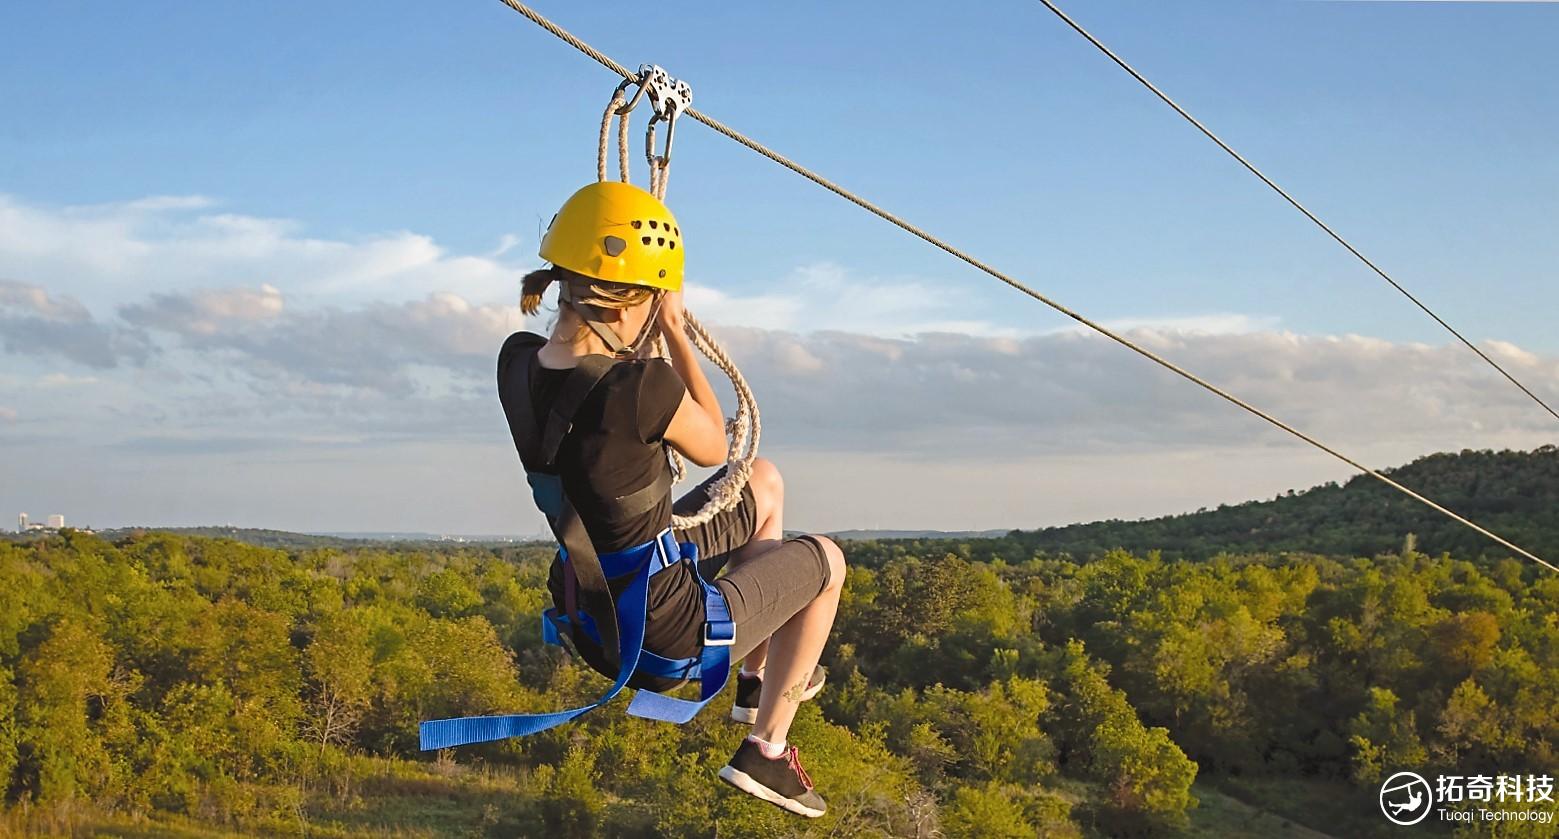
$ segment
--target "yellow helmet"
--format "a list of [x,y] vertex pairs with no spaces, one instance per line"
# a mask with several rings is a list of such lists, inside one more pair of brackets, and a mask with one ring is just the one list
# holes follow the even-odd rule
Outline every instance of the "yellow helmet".
[[683,283],[684,257],[680,230],[673,215],[662,202],[638,187],[618,181],[602,181],[582,188],[570,197],[553,219],[541,243],[540,256],[551,263],[583,275],[606,281],[679,292]]

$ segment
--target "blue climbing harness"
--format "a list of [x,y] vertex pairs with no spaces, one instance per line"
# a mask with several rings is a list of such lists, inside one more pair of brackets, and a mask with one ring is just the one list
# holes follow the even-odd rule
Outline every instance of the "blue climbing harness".
[[[697,675],[701,686],[698,700],[679,699],[648,690],[637,690],[627,709],[630,715],[680,724],[688,722],[723,689],[729,676],[730,648],[736,637],[725,596],[698,574],[696,545],[677,542],[669,526],[650,541],[616,552],[597,555],[562,489],[560,476],[530,466],[550,466],[580,404],[611,366],[608,358],[587,356],[566,383],[541,435],[526,404],[517,413],[505,405],[537,505],[546,515],[560,544],[558,559],[564,566],[565,580],[612,602],[611,622],[604,627],[581,609],[570,615],[553,607],[542,612],[542,638],[548,644],[561,644],[562,635],[589,639],[607,655],[615,640],[617,675],[609,689],[592,704],[553,713],[457,718],[422,722],[420,729],[421,749],[432,750],[537,733],[574,719],[616,698],[636,673],[684,683]],[[682,659],[668,659],[644,649],[649,581],[655,574],[686,563],[704,592],[705,617],[700,655]],[[514,376],[516,393],[528,394],[529,370],[542,338],[518,332],[500,353],[499,378]],[[647,509],[669,493],[669,479],[662,476],[650,485],[613,501],[620,510]],[[607,589],[606,580],[629,580],[615,596]]]
[[[668,659],[643,649],[649,579],[658,573],[687,562],[696,573],[697,547],[690,543],[677,543],[669,527],[654,540],[617,552],[598,556],[608,579],[632,574],[627,586],[614,601],[619,629],[619,672],[613,684],[599,699],[588,705],[552,713],[463,718],[423,722],[421,726],[421,749],[430,750],[533,734],[577,718],[617,697],[635,672],[682,681],[698,676],[701,688],[698,701],[679,699],[643,689],[636,692],[626,711],[633,716],[681,724],[689,721],[724,688],[729,674],[729,648],[734,642],[734,626],[724,597],[718,589],[701,579],[706,612],[701,655],[682,659]],[[573,628],[600,643],[600,635],[592,618],[580,612],[580,626],[572,628],[569,616],[552,607],[542,613],[542,632],[545,643],[561,645],[561,636]],[[560,561],[568,562],[567,552],[560,549]]]

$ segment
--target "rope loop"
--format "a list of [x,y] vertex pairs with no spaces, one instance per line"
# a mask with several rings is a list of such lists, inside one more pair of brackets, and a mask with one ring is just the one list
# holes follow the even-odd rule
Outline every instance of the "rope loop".
[[628,142],[628,113],[623,91],[620,86],[614,93],[603,115],[599,136],[597,166],[598,181],[608,181],[607,164],[609,141],[613,117],[617,119],[617,143],[620,180],[626,183],[630,181]]
[[[691,516],[673,515],[673,526],[682,529],[703,524],[740,503],[744,489],[751,476],[761,434],[761,418],[755,397],[736,364],[691,312],[685,314],[685,331],[695,347],[727,376],[736,395],[736,413],[726,421],[726,433],[729,439],[729,452],[724,474],[709,486],[707,503]],[[626,82],[615,90],[602,118],[598,140],[597,176],[599,181],[608,181],[608,160],[613,118],[617,121],[616,140],[619,174],[623,182],[630,182],[628,139],[631,103],[625,96]],[[649,164],[649,192],[663,202],[669,176],[669,155],[655,155],[656,120],[652,119],[646,130],[646,154]],[[683,482],[688,474],[687,464],[680,454],[668,446],[667,452],[675,483]],[[657,335],[653,345],[655,357],[669,358],[669,348],[664,335]]]

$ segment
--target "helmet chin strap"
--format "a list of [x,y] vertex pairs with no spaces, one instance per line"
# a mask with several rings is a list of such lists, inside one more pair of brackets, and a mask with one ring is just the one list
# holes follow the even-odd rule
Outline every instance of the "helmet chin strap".
[[656,293],[649,313],[637,336],[630,342],[625,344],[617,333],[602,318],[602,308],[574,301],[567,282],[559,283],[559,299],[569,304],[584,322],[606,345],[615,359],[622,360],[633,358],[638,352],[640,347],[652,333],[663,297],[661,293]]

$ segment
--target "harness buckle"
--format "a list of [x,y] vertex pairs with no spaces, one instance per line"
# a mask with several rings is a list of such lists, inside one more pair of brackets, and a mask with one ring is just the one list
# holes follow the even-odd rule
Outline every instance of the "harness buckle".
[[[706,647],[734,646],[735,641],[734,622],[728,621],[709,621],[704,624],[703,633],[703,642]],[[716,638],[711,636],[712,630],[729,636],[722,638]]]

